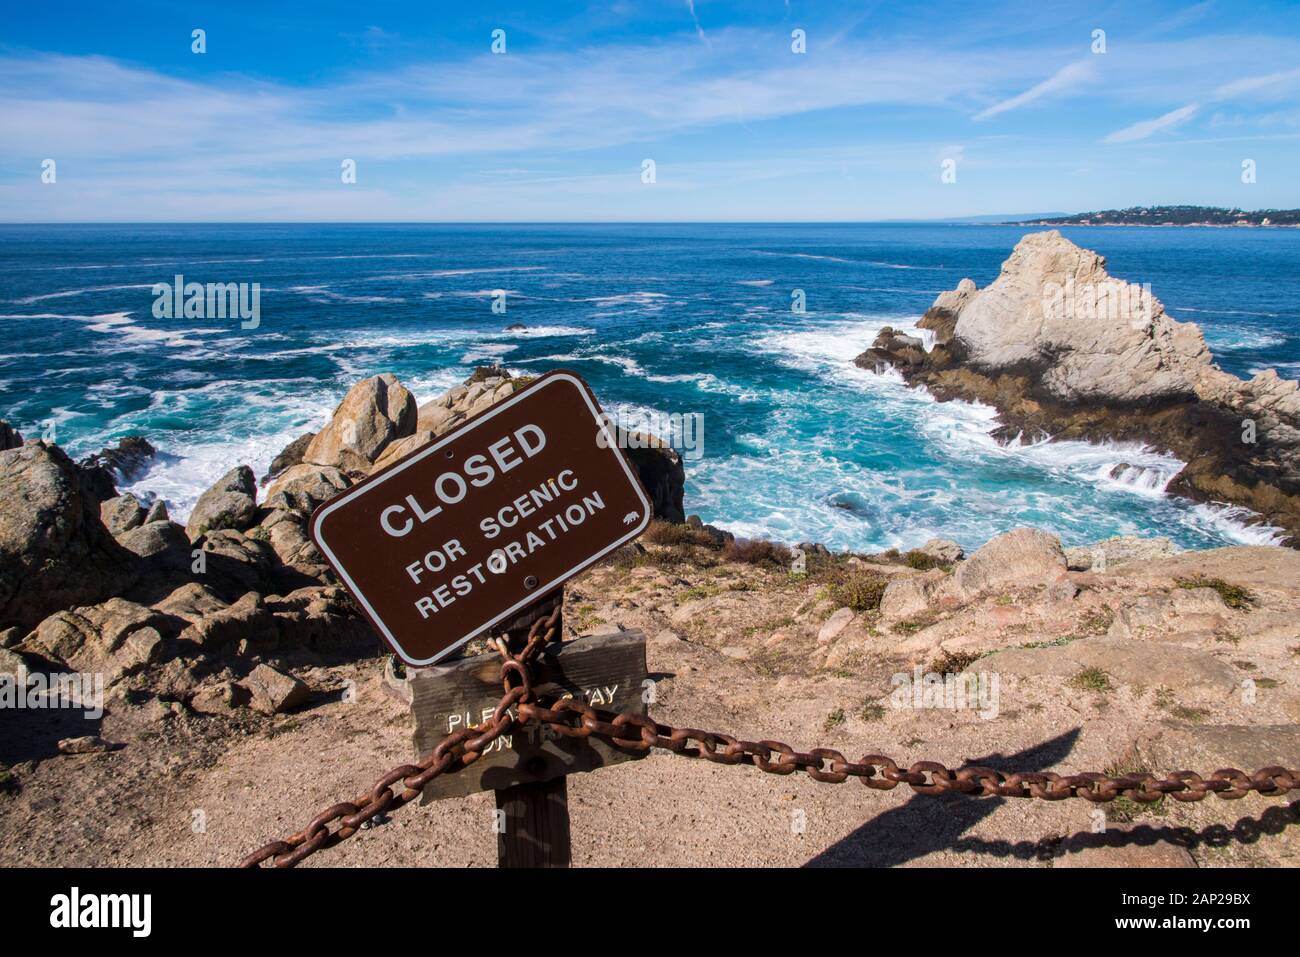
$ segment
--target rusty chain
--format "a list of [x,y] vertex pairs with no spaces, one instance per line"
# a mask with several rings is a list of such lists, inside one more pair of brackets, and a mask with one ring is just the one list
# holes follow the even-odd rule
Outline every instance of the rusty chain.
[[[392,809],[401,807],[418,796],[426,785],[441,774],[458,771],[477,760],[491,743],[517,726],[518,722],[508,709],[532,697],[530,664],[546,644],[557,639],[562,606],[558,604],[550,614],[539,618],[531,625],[523,649],[512,654],[502,640],[494,645],[503,658],[501,676],[504,692],[489,720],[477,727],[461,729],[444,737],[428,756],[418,763],[401,765],[378,779],[370,790],[350,802],[340,802],[322,811],[302,830],[284,839],[266,844],[242,860],[239,867],[257,867],[270,858],[277,867],[291,867],[318,850],[335,845],[355,834],[364,823]],[[334,831],[329,828],[335,820],[341,822]],[[404,790],[393,790],[399,782]]]
[[803,753],[778,740],[745,741],[723,733],[670,726],[641,715],[597,710],[576,699],[558,699],[547,706],[533,701],[529,666],[545,645],[556,639],[561,608],[555,611],[533,623],[522,651],[511,653],[502,641],[495,645],[502,656],[501,676],[505,691],[490,719],[479,726],[449,733],[419,765],[402,764],[379,779],[368,793],[325,809],[300,832],[264,846],[241,860],[239,867],[257,867],[269,859],[278,867],[291,867],[318,850],[343,842],[370,820],[417,797],[429,781],[442,774],[457,772],[477,760],[490,743],[516,728],[534,721],[568,737],[601,737],[620,749],[643,752],[656,747],[678,755],[729,765],[747,764],[767,773],[786,775],[802,770],[815,782],[839,784],[854,776],[870,789],[891,790],[904,783],[921,795],[959,794],[977,797],[1032,798],[1052,801],[1075,797],[1096,803],[1110,802],[1122,797],[1148,804],[1166,795],[1179,802],[1199,802],[1210,794],[1225,800],[1239,799],[1252,792],[1275,797],[1300,788],[1300,771],[1271,765],[1249,774],[1231,767],[1203,776],[1191,771],[1176,771],[1161,778],[1149,773],[1112,776],[1090,771],[1065,776],[1052,772],[1004,772],[988,767],[969,766],[953,769],[934,761],[917,761],[905,769],[884,755],[869,754],[852,763],[838,750],[818,747]]

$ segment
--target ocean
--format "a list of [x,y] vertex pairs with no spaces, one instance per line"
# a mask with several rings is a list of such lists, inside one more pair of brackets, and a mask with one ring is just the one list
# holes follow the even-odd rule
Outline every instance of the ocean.
[[[631,422],[673,414],[702,416],[702,444],[687,460],[686,510],[736,533],[857,550],[913,547],[938,534],[971,548],[1010,528],[1029,524],[1057,532],[1068,546],[1120,534],[1165,535],[1185,549],[1271,541],[1274,534],[1236,509],[1192,504],[1164,493],[1182,463],[1142,446],[1050,442],[1002,449],[989,437],[994,410],[964,403],[938,403],[893,375],[874,375],[851,364],[883,326],[910,327],[937,295],[967,276],[987,285],[1026,227],[923,224],[373,225],[0,225],[0,414],[30,438],[47,435],[79,458],[134,432],[145,436],[161,454],[129,490],[157,494],[182,522],[200,493],[229,468],[246,462],[260,475],[285,443],[323,423],[351,383],[378,372],[394,372],[422,403],[490,362],[530,375],[563,366],[584,376],[608,410]],[[1173,228],[1065,228],[1065,236],[1106,256],[1113,276],[1149,284],[1174,318],[1200,324],[1220,366],[1242,377],[1271,366],[1288,379],[1300,375],[1300,231]],[[181,274],[187,282],[260,283],[260,324],[246,330],[237,319],[154,319],[152,286]],[[794,291],[803,290],[805,312],[792,311]]]

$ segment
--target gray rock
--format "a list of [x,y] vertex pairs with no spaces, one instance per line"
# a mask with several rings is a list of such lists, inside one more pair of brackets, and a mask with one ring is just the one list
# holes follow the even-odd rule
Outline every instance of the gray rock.
[[849,624],[853,621],[854,613],[852,609],[846,607],[839,609],[832,614],[820,628],[816,639],[818,645],[828,644],[840,635]]
[[0,418],[0,451],[18,448],[24,444],[24,440],[21,434],[6,421]]
[[392,374],[386,373],[360,381],[351,388],[338,407],[330,421],[309,443],[303,455],[303,462],[353,470],[367,471],[391,441],[408,436],[416,430],[418,409],[414,398]]
[[1058,538],[1046,532],[1031,528],[1019,528],[994,538],[979,549],[957,569],[953,576],[953,585],[959,596],[968,599],[993,589],[1038,585],[1055,580],[1066,568],[1066,560]]
[[960,545],[950,540],[936,537],[928,540],[918,551],[945,562],[955,562],[963,559],[964,551]]
[[1160,301],[1140,286],[1112,278],[1106,273],[1104,257],[1077,246],[1054,230],[1027,234],[1015,247],[994,283],[972,296],[960,310],[954,336],[966,347],[971,364],[985,371],[1043,366],[1042,387],[1057,400],[1132,403],[1194,395],[1198,378],[1208,368],[1212,358],[1198,327],[1170,319]]
[[308,686],[295,677],[266,664],[259,664],[250,674],[239,683],[250,695],[250,707],[269,715],[293,709],[306,701],[310,693]]
[[1164,558],[1176,554],[1178,550],[1167,537],[1144,538],[1135,536],[1118,536],[1090,544],[1066,549],[1065,553],[1069,569],[1079,571],[1102,570],[1101,565],[1109,568],[1134,562]]
[[137,578],[136,558],[117,544],[100,520],[98,500],[88,494],[76,466],[59,447],[33,441],[15,449],[0,451],[0,627],[15,625],[29,629],[53,612],[73,606],[90,604],[125,590]]
[[100,514],[101,520],[110,533],[116,537],[142,524],[147,513],[136,497],[129,492],[120,496],[103,501],[100,505]]
[[263,484],[273,480],[291,467],[302,463],[304,455],[311,442],[315,437],[317,433],[309,432],[290,442],[272,461],[267,472],[262,479]]
[[351,486],[351,481],[343,471],[335,467],[303,463],[287,468],[277,477],[267,490],[264,507],[270,509],[280,509],[293,510],[308,516],[317,507]]
[[118,537],[118,541],[124,548],[141,557],[150,557],[174,549],[188,550],[191,544],[185,530],[179,525],[164,518],[157,521],[151,521],[125,532]]
[[106,741],[102,738],[97,736],[82,736],[63,739],[58,742],[57,747],[60,753],[72,755],[79,754],[102,753],[116,749],[116,745]]
[[192,542],[211,532],[225,529],[244,530],[252,526],[256,517],[256,484],[252,470],[247,465],[240,465],[226,474],[200,497],[186,525],[186,532]]

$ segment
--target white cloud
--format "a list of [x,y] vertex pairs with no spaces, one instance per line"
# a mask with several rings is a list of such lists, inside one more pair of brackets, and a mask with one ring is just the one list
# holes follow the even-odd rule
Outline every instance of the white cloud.
[[1199,104],[1188,104],[1156,118],[1137,122],[1112,133],[1103,138],[1104,143],[1122,143],[1143,140],[1160,131],[1173,128],[1190,118],[1199,108]]
[[1003,100],[975,114],[973,119],[979,121],[1026,105],[1046,96],[1067,90],[1091,78],[1093,74],[1093,64],[1089,59],[1068,64],[1060,69],[1048,79],[1015,96]]

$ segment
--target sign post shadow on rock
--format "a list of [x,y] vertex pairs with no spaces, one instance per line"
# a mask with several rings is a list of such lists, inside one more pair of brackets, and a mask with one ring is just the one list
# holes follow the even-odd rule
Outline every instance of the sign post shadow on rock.
[[[651,504],[585,382],[572,373],[555,370],[437,440],[395,462],[322,505],[312,517],[311,536],[367,618],[403,663],[401,676],[390,665],[384,686],[410,704],[415,720],[415,749],[422,758],[448,733],[487,722],[502,693],[499,656],[455,657],[472,638],[499,633],[518,652],[532,624],[562,604],[564,582],[642,533],[652,517]],[[460,774],[435,778],[425,789],[423,800],[463,796],[485,788],[496,791],[499,865],[504,866],[568,866],[570,857],[566,775],[644,756],[589,737],[571,737],[531,723],[501,737]],[[579,697],[589,706],[644,714],[645,640],[640,632],[621,632],[550,644],[535,661],[531,684],[537,698]]]

